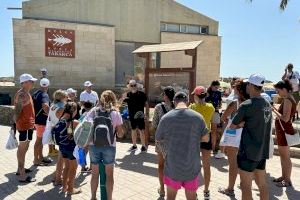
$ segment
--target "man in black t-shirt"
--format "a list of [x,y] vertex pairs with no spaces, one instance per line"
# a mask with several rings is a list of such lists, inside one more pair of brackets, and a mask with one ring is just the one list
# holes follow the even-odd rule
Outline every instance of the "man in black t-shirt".
[[50,99],[48,93],[48,88],[50,84],[49,80],[46,78],[42,78],[40,81],[40,89],[35,92],[32,97],[34,105],[35,115],[35,126],[37,137],[34,147],[34,165],[38,166],[40,165],[44,165],[52,162],[51,161],[50,159],[44,158],[42,153],[43,151],[42,137],[45,130],[46,125],[49,111],[50,103]]
[[137,144],[136,146],[137,136],[137,132],[139,132],[141,140],[142,146],[141,151],[144,152],[146,151],[145,140],[145,136],[144,132],[145,128],[145,123],[144,108],[147,101],[147,97],[145,93],[141,91],[138,90],[136,81],[134,80],[130,80],[129,84],[130,90],[123,101],[128,104],[129,116],[130,120],[132,129],[132,141],[133,145],[129,150],[129,151],[133,151],[137,150]]
[[[222,96],[220,90],[219,92],[220,86],[220,82],[217,80],[213,81],[212,81],[211,85],[207,91],[208,95],[206,99],[206,102],[210,103],[214,106],[215,110],[212,120],[211,125],[211,149],[206,149],[209,150],[213,150],[214,152],[216,151],[217,141],[217,128],[218,126],[221,122],[221,117],[219,111],[219,110],[222,106]],[[226,156],[220,151],[219,151],[217,155],[217,158],[222,158]]]
[[270,103],[261,96],[261,93],[265,80],[263,76],[258,74],[254,74],[247,80],[247,91],[250,95],[250,99],[245,101],[240,105],[232,122],[230,128],[235,129],[243,127],[239,150],[237,157],[237,162],[241,179],[242,199],[252,199],[252,180],[254,176],[260,192],[260,199],[269,199],[269,193],[268,186],[266,182],[266,159],[269,159],[269,153],[272,122],[272,111]]

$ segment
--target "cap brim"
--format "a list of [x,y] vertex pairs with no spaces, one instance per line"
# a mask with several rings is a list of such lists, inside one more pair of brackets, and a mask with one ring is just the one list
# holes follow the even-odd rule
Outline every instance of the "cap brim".
[[245,83],[249,82],[249,79],[244,79],[243,82]]
[[34,82],[38,80],[39,79],[33,78],[29,81],[33,81]]

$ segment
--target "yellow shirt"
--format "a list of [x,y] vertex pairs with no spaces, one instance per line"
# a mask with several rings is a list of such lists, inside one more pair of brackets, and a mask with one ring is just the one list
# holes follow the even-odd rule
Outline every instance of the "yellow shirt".
[[211,130],[211,120],[215,111],[215,109],[211,103],[202,104],[196,103],[194,103],[190,105],[189,108],[201,114],[203,117],[205,121],[206,125],[209,130]]

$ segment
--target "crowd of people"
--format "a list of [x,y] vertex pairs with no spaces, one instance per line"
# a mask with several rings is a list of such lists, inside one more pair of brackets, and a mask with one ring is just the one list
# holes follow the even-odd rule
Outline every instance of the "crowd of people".
[[[211,199],[210,190],[211,171],[210,160],[213,152],[215,158],[220,159],[227,157],[229,166],[228,185],[219,188],[219,192],[230,197],[235,196],[236,178],[240,176],[240,185],[243,200],[252,200],[251,186],[254,179],[259,189],[261,200],[269,199],[269,192],[266,177],[266,161],[271,157],[270,148],[272,141],[272,119],[275,115],[275,129],[282,170],[282,175],[272,181],[279,187],[292,187],[291,176],[292,166],[289,151],[289,144],[286,133],[293,136],[296,132],[292,125],[299,99],[299,73],[293,71],[293,65],[289,63],[281,80],[273,86],[283,100],[279,107],[274,106],[270,98],[265,98],[263,91],[265,77],[259,74],[253,74],[248,79],[234,78],[231,83],[232,91],[228,98],[226,110],[222,110],[222,94],[220,90],[220,82],[216,80],[212,82],[209,88],[198,86],[189,94],[183,91],[176,91],[170,86],[164,87],[162,95],[163,101],[155,106],[153,118],[151,125],[155,133],[155,148],[158,160],[158,178],[159,182],[158,195],[169,200],[176,199],[177,192],[182,186],[185,190],[186,198],[190,200],[198,199],[197,192],[200,181],[204,182],[203,198],[207,200]],[[36,182],[35,178],[30,176],[31,169],[25,168],[26,154],[35,129],[36,135],[33,165],[38,166],[45,166],[54,161],[50,158],[57,156],[56,168],[53,174],[53,185],[62,187],[62,192],[72,196],[81,192],[80,188],[74,188],[75,178],[79,162],[82,172],[91,173],[91,200],[96,199],[99,182],[99,165],[104,163],[106,175],[106,182],[107,198],[111,200],[113,196],[114,178],[114,166],[116,154],[116,137],[122,138],[124,134],[122,126],[123,122],[119,107],[124,104],[128,105],[129,119],[132,129],[132,145],[128,151],[137,151],[137,135],[141,136],[141,153],[147,152],[145,129],[145,119],[144,109],[147,104],[147,95],[138,89],[136,80],[130,80],[128,84],[128,91],[119,100],[113,91],[107,90],[101,93],[100,98],[96,92],[92,90],[93,85],[89,80],[84,83],[84,90],[77,101],[77,91],[71,88],[54,92],[52,101],[48,93],[50,82],[44,72],[40,82],[40,87],[31,95],[31,91],[37,79],[28,74],[24,74],[20,76],[21,89],[16,93],[14,101],[15,108],[14,121],[14,128],[19,134],[19,143],[17,152],[18,168],[16,173],[20,182],[27,183]],[[79,161],[75,152],[80,150],[91,158],[89,163]],[[48,157],[43,155],[43,148],[46,144],[49,149]],[[202,162],[204,180],[199,180]],[[217,134],[219,129],[223,130],[221,135]]]

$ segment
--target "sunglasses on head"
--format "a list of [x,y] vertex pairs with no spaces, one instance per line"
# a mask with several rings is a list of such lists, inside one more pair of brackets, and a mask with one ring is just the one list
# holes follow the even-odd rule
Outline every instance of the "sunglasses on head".
[[132,85],[129,86],[131,87],[136,87],[136,84]]

